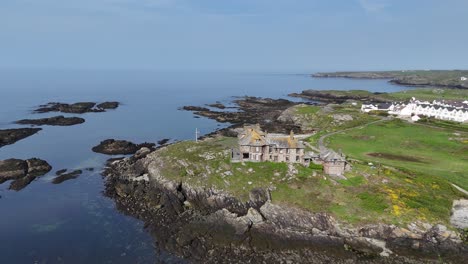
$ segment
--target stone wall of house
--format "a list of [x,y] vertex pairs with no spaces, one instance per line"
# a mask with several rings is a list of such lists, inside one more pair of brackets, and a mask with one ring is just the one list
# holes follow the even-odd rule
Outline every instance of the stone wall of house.
[[323,167],[324,165],[324,173],[330,175],[343,175],[345,170],[345,162],[341,161],[337,161],[333,162],[324,162]]

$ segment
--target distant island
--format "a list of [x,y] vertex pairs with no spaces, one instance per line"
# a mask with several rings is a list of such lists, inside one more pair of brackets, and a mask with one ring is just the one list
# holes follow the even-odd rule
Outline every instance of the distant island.
[[367,71],[345,72],[347,71],[339,72],[325,72],[312,74],[313,77],[322,78],[345,78],[368,79],[390,79],[390,82],[401,85],[414,86],[433,86],[464,89],[468,89],[468,70],[401,70],[399,71]]

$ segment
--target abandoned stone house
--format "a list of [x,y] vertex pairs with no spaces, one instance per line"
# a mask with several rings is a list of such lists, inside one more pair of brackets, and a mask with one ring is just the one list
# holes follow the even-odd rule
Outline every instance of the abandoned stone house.
[[254,126],[245,126],[243,132],[239,133],[238,137],[239,141],[239,150],[235,158],[242,161],[248,161],[259,162],[266,161],[281,162],[300,163],[304,163],[304,150],[305,148],[302,142],[295,138],[292,130],[289,136],[274,134],[269,134],[262,131],[261,130],[258,124]]
[[328,175],[341,176],[344,174],[345,170],[349,169],[348,168],[348,165],[346,159],[343,154],[339,154],[331,150],[327,150],[321,153],[320,152],[320,157],[318,163],[322,164],[323,166],[324,173]]
[[244,129],[238,135],[239,149],[233,149],[232,154],[232,161],[237,162],[241,161],[260,162],[269,161],[276,162],[299,163],[305,166],[309,166],[311,162],[323,165],[324,174],[336,176],[342,176],[349,166],[344,156],[328,149],[323,150],[320,154],[315,154],[310,151],[306,153],[304,144],[296,138],[292,131],[289,135],[275,134],[270,134],[263,132],[258,125],[254,126],[244,126]]

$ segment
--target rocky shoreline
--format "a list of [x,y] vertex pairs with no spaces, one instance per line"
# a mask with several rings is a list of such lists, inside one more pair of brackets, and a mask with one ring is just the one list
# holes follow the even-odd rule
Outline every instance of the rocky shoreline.
[[183,182],[172,182],[159,173],[160,161],[158,157],[158,150],[152,152],[144,148],[131,157],[109,162],[106,172],[106,195],[114,199],[119,210],[143,220],[146,226],[157,239],[158,246],[181,257],[197,263],[227,263],[263,262],[286,263],[290,262],[313,263],[437,263],[439,258],[452,263],[461,263],[468,255],[468,246],[464,244],[457,233],[441,225],[416,225],[406,228],[383,224],[354,227],[338,222],[330,215],[323,213],[312,213],[281,205],[271,200],[268,190],[252,189],[249,201],[241,201],[220,190],[195,188]]

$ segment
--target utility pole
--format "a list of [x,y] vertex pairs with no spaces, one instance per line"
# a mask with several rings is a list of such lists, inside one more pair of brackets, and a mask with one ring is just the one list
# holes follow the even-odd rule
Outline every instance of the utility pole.
[[196,128],[195,131],[195,141],[198,142],[199,132],[198,128]]

